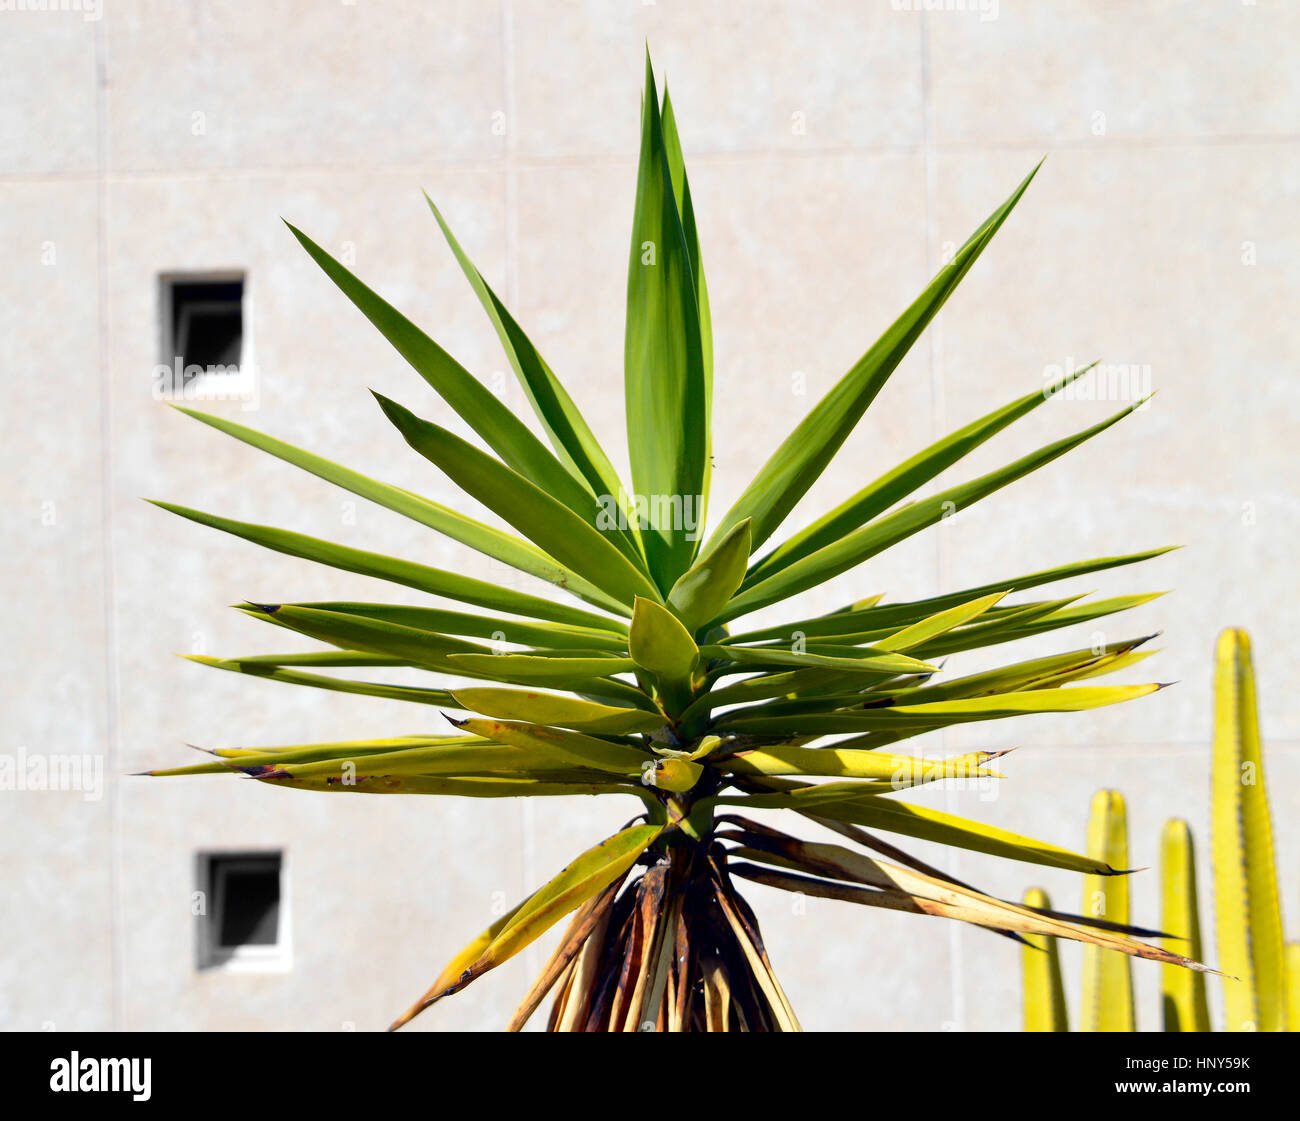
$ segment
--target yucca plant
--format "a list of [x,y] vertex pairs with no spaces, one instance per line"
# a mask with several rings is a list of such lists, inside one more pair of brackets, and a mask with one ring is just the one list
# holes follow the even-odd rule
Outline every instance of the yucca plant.
[[[1229,627],[1220,634],[1216,648],[1214,683],[1214,737],[1210,788],[1215,930],[1223,969],[1224,1022],[1227,1031],[1300,1031],[1300,943],[1285,944],[1257,713],[1250,639],[1244,630]],[[1161,927],[1166,936],[1178,939],[1193,959],[1202,953],[1200,910],[1192,831],[1185,820],[1169,819],[1161,834]],[[1133,1031],[1137,1030],[1129,959],[1092,945],[1084,947],[1083,996],[1080,1012],[1081,1031]],[[1053,938],[1033,940],[1047,954],[1027,950],[1022,959],[1023,1021],[1026,1031],[1069,1031],[1057,950]],[[1166,963],[1162,968],[1162,1019],[1165,1032],[1211,1032],[1205,976]],[[1088,854],[1111,864],[1127,862],[1127,826],[1124,800],[1117,790],[1101,790],[1094,796],[1088,830]],[[1123,879],[1099,881],[1085,880],[1084,910],[1091,915],[1128,923],[1128,891]],[[1046,894],[1032,888],[1025,901],[1050,908]]]
[[[830,462],[888,378],[1020,200],[1032,171],[863,357],[799,423],[701,545],[711,466],[712,352],[709,306],[692,201],[670,100],[660,101],[648,60],[629,268],[625,384],[631,491],[544,359],[432,210],[498,334],[551,448],[437,344],[302,232],[289,228],[328,276],[482,440],[480,448],[381,395],[378,404],[409,445],[522,537],[219,417],[190,412],[203,422],[554,586],[582,606],[340,544],[162,503],[163,508],[274,550],[406,586],[471,609],[350,602],[242,604],[247,615],[326,643],[321,653],[195,659],[215,667],[304,686],[397,699],[447,710],[454,734],[423,733],[376,741],[215,750],[214,762],[150,774],[240,773],[285,789],[479,797],[626,797],[640,812],[471,941],[395,1026],[466,986],[572,915],[550,959],[509,1026],[519,1028],[551,991],[553,1030],[790,1030],[799,1028],[737,881],[972,923],[1021,942],[1025,935],[1057,935],[1159,961],[1202,967],[1142,940],[1126,925],[996,899],[905,853],[877,834],[894,834],[1103,878],[1122,871],[1092,857],[895,798],[919,783],[993,777],[994,750],[932,761],[902,750],[905,739],[958,723],[1091,708],[1151,693],[1158,685],[1065,687],[1136,663],[1142,638],[1022,662],[952,680],[936,678],[938,659],[1103,617],[1153,598],[1141,594],[1081,604],[1077,596],[1007,602],[1010,594],[1151,558],[1164,550],[1076,562],[910,603],[863,599],[826,614],[748,630],[736,621],[821,584],[1081,445],[1135,407],[972,480],[907,501],[943,471],[1086,371],[1029,392],[932,444],[776,545],[773,537]],[[840,844],[802,841],[749,815],[782,808],[837,833]],[[321,671],[400,666],[432,671],[430,686],[371,683]]]

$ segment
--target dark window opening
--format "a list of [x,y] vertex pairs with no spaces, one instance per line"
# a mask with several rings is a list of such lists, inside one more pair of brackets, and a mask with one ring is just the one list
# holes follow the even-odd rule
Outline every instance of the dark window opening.
[[277,941],[280,898],[280,864],[278,856],[219,862],[218,875],[224,874],[219,911],[220,922],[218,946],[231,949],[243,945],[274,945]]
[[198,860],[201,896],[205,902],[199,913],[199,963],[201,968],[219,966],[265,968],[282,968],[287,965],[288,949],[286,904],[283,898],[283,861],[281,852],[259,853],[200,854]]
[[244,345],[244,277],[201,278],[187,277],[163,278],[164,365],[178,364],[185,371],[197,366],[206,373],[218,367],[229,369],[240,367]]

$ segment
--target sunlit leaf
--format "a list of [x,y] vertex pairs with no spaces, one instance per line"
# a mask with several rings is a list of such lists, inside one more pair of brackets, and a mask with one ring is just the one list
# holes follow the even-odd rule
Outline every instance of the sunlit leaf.
[[635,492],[647,501],[652,515],[642,533],[653,573],[665,593],[690,564],[698,541],[689,535],[703,523],[703,494],[708,453],[709,406],[699,312],[690,252],[677,205],[667,154],[653,73],[647,55],[641,149],[628,276],[625,374],[628,444]]

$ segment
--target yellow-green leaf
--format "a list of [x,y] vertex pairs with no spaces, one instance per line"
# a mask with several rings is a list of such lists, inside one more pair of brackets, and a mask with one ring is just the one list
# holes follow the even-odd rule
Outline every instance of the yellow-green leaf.
[[806,810],[840,821],[901,834],[999,857],[1086,873],[1111,874],[1117,871],[1103,861],[986,824],[952,815],[924,806],[910,804],[869,792],[855,796],[848,784],[829,783],[782,790],[778,793],[718,797],[717,803],[757,808]]
[[455,702],[466,710],[497,719],[548,725],[583,731],[620,735],[651,732],[663,726],[663,717],[642,709],[609,706],[575,697],[522,690],[468,687],[452,691]]
[[903,728],[921,730],[966,722],[1005,718],[1021,714],[1078,711],[1099,707],[1150,694],[1161,687],[1156,684],[1133,686],[1095,686],[1029,691],[889,707],[845,709],[829,712],[792,715],[767,715],[760,709],[739,709],[719,718],[718,726],[763,735],[804,735]]
[[210,667],[300,686],[319,688],[324,690],[432,705],[446,706],[454,703],[449,691],[409,686],[364,682],[301,671],[246,659],[221,659],[204,656],[192,655],[185,659]]
[[588,488],[568,472],[510,409],[413,323],[364,284],[356,276],[297,228],[286,223],[303,248],[435,391],[471,427],[506,464],[576,511],[594,501]]
[[537,484],[443,428],[421,418],[383,395],[374,393],[382,409],[409,444],[472,497],[486,505],[550,556],[622,604],[630,604],[637,594],[658,599],[659,592],[639,565],[641,560],[621,534],[610,534],[597,529],[598,504],[594,496],[577,512],[550,495]]
[[[826,880],[799,878],[814,893],[868,905],[881,905],[898,910],[911,910],[983,926],[995,930],[1063,937],[1149,960],[1180,963],[1186,967],[1202,970],[1206,967],[1161,948],[1140,941],[1127,933],[1099,927],[1052,912],[1043,912],[991,897],[967,885],[910,868],[891,864],[836,845],[801,842],[773,831],[760,834],[743,832],[733,838],[748,842],[732,854],[810,872],[815,876],[840,879],[872,889],[864,895],[861,886],[847,890]],[[766,882],[771,881],[750,875],[749,870],[732,864],[733,872]],[[794,891],[795,886],[775,883]]]
[[[495,680],[528,684],[534,682],[548,684],[563,688],[573,687],[575,691],[590,692],[584,686],[595,679],[633,671],[636,667],[632,659],[613,656],[550,656],[535,654],[448,654],[447,660],[472,675]],[[625,689],[631,688],[626,683],[614,681]]]
[[1074,435],[1058,440],[995,471],[910,503],[850,533],[765,578],[750,583],[732,599],[722,618],[729,620],[780,601],[826,581],[857,566],[917,532],[935,524],[1038,469],[1100,433],[1145,403],[1138,400],[1110,417]]
[[817,776],[880,780],[900,789],[926,782],[949,778],[998,777],[996,773],[968,756],[937,760],[834,747],[813,748],[784,745],[743,750],[718,761],[717,765],[724,771],[740,774]]
[[649,524],[642,527],[642,539],[658,586],[667,590],[690,565],[702,527],[704,483],[708,454],[708,404],[698,303],[689,249],[678,209],[664,142],[659,102],[650,61],[647,55],[640,160],[628,272],[625,347],[625,390],[629,455],[635,492],[646,504]]
[[767,577],[825,546],[832,544],[892,507],[999,432],[1042,404],[1092,368],[1095,363],[1066,375],[955,431],[893,468],[810,525],[790,537],[755,565],[750,582]]
[[630,656],[638,666],[651,673],[664,682],[679,682],[688,680],[699,659],[699,650],[690,634],[676,616],[655,602],[642,598],[636,598],[628,638]]
[[[437,207],[426,193],[425,198],[457,260],[493,324],[509,361],[559,457],[576,477],[584,480],[594,495],[623,498],[623,488],[609,459],[564,387],[510,313],[463,251]],[[629,519],[629,535],[634,542],[638,537],[635,520]]]
[[578,765],[638,778],[652,758],[649,754],[629,745],[601,739],[578,732],[534,724],[496,720],[471,718],[458,723],[463,730],[493,741],[527,749],[542,749]]
[[750,521],[748,517],[740,522],[675,582],[668,595],[668,605],[677,615],[691,634],[696,635],[716,618],[739,587],[744,577],[750,551]]
[[880,649],[900,652],[912,649],[959,626],[965,625],[986,612],[1004,598],[1008,592],[995,592],[930,616],[874,643]]
[[351,492],[396,512],[504,563],[605,607],[617,610],[617,603],[597,587],[582,579],[531,544],[402,488],[373,479],[319,456],[223,417],[174,405],[184,413],[222,432]]
[[400,775],[369,774],[357,776],[354,782],[346,782],[338,775],[321,774],[301,776],[282,771],[254,777],[259,781],[281,789],[336,793],[385,794],[483,798],[528,797],[568,797],[582,795],[627,794],[639,795],[638,789],[627,785],[590,779],[576,780],[562,772],[535,777],[510,773],[469,777],[454,776]]
[[612,621],[592,613],[485,581],[381,554],[353,548],[279,528],[229,519],[161,501],[151,500],[154,505],[191,520],[239,537],[283,554],[310,560],[339,569],[389,581],[436,595],[494,610],[562,623],[608,629]]
[[695,786],[703,771],[703,766],[688,759],[676,757],[664,757],[655,761],[654,765],[646,770],[644,777],[646,785],[675,792],[680,792],[688,790]]

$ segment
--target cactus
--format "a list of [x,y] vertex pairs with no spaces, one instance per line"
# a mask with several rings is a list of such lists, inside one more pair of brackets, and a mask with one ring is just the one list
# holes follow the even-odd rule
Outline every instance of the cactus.
[[[1083,996],[1081,1012],[1081,1031],[1136,1031],[1131,972],[1126,957],[1089,944],[1083,950]],[[1087,853],[1116,869],[1127,869],[1127,830],[1124,800],[1119,791],[1103,790],[1094,795],[1088,829]],[[1082,913],[1087,916],[1121,924],[1129,923],[1129,893],[1127,876],[1085,876]]]
[[1287,1017],[1290,1031],[1300,1031],[1300,943],[1289,943],[1286,947],[1287,993]]
[[1286,1031],[1284,943],[1275,869],[1271,823],[1264,782],[1249,637],[1240,629],[1226,629],[1218,638],[1215,672],[1215,713],[1211,816],[1214,875],[1214,898],[1219,964],[1225,974],[1240,979],[1224,986],[1227,1031]]
[[[1032,1032],[1069,1032],[1068,1016],[1056,937],[1028,934],[1024,936],[1025,944],[1022,950],[1022,965],[1024,1012],[1024,1030]],[[1045,910],[1051,910],[1050,899],[1044,890],[1032,888],[1025,893],[1024,903],[1027,907]]]
[[[1164,824],[1161,846],[1162,894],[1161,928],[1170,935],[1184,940],[1181,949],[1200,961],[1202,950],[1193,839],[1187,822],[1173,818]],[[1209,1032],[1210,1028],[1205,979],[1203,974],[1187,974],[1188,980],[1178,974],[1183,972],[1162,967],[1162,992],[1163,1024],[1165,1032]]]
[[[1214,738],[1211,793],[1214,917],[1228,1031],[1300,1031],[1300,943],[1285,944],[1275,869],[1271,822],[1265,786],[1249,637],[1240,628],[1222,631],[1216,649]],[[1164,824],[1161,840],[1163,933],[1180,941],[1173,947],[1197,961],[1203,954],[1192,834],[1185,820],[1171,819]],[[1127,958],[1085,945],[1081,1031],[1135,1031],[1131,982]],[[1057,1006],[1053,984],[1059,986],[1059,962],[1051,939],[1034,938],[1031,945],[1051,949],[1050,965],[1036,949],[1023,951],[1024,1031],[1067,1030],[1064,1002]],[[1163,1027],[1166,1032],[1209,1032],[1211,1026],[1204,975],[1166,967],[1162,972]],[[1125,806],[1118,792],[1103,790],[1094,795],[1088,832],[1088,853],[1118,869],[1127,865]],[[1083,911],[1091,917],[1129,924],[1127,878],[1087,877]],[[1033,905],[1047,907],[1046,895],[1037,891]]]

